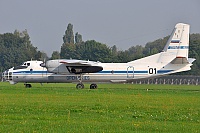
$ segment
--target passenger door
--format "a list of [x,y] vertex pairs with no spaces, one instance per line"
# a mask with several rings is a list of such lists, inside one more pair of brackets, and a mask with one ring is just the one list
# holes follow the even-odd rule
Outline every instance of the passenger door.
[[128,66],[127,71],[127,78],[134,78],[134,67],[132,66]]

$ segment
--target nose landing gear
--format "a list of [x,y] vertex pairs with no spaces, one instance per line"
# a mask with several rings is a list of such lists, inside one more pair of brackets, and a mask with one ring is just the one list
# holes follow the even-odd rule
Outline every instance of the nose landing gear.
[[25,84],[25,88],[31,88],[33,86],[30,84],[25,83],[24,86]]

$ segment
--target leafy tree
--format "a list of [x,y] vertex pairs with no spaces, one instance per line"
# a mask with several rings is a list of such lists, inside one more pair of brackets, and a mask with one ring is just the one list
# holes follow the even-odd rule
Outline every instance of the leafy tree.
[[110,48],[111,50],[111,56],[110,59],[111,57],[110,61],[113,62],[119,62],[117,55],[118,55],[118,51],[116,45],[115,45]]
[[116,45],[115,45],[111,47],[111,51],[113,56],[116,56],[117,54],[117,49]]
[[60,53],[57,51],[53,51],[51,58],[52,59],[59,59],[60,57]]
[[85,48],[82,54],[82,56],[86,59],[95,60],[93,61],[108,62],[109,60],[109,55],[111,55],[110,49],[106,46],[108,45],[102,44],[93,40],[89,40],[91,41],[86,41],[84,45]]
[[140,45],[135,45],[137,46],[131,46],[133,47],[129,48],[127,52],[128,52],[129,56],[129,61],[144,57],[143,50],[144,52],[144,47]]
[[162,39],[158,39],[152,42],[148,42],[145,46],[144,48],[144,52],[143,52],[145,56],[155,54],[162,51],[169,37],[168,35],[167,37],[165,37]]
[[189,41],[190,45],[189,52],[189,57],[194,58],[196,59],[194,63],[193,61],[193,65],[191,70],[187,72],[181,73],[183,74],[198,75],[200,75],[200,70],[199,72],[200,68],[200,34],[191,34],[190,37],[190,43]]
[[10,68],[14,66],[19,65],[23,62],[32,59],[40,59],[38,58],[37,57],[38,53],[37,48],[32,45],[27,30],[20,32],[16,30],[15,29],[14,33],[10,33],[0,34],[0,64],[1,70],[4,70]]
[[129,61],[130,61],[130,57],[128,51],[127,50],[125,51],[119,51],[117,57],[118,60],[117,63],[125,63]]
[[78,44],[82,42],[82,35],[77,32],[76,31],[75,38],[75,43]]
[[61,47],[60,57],[63,58],[67,58],[68,59],[72,58],[76,58],[76,54],[74,53],[76,53],[76,49],[74,48],[76,48],[74,44],[66,43],[64,43]]
[[77,45],[71,44],[66,44],[62,45],[61,50],[61,58],[66,58],[81,59],[97,61],[101,61],[108,62],[110,59],[109,55],[110,56],[111,54],[110,49],[106,46],[108,45],[102,44],[93,40],[89,40],[91,41],[82,42],[81,44],[75,44]]
[[67,27],[67,31],[66,29],[65,34],[63,37],[64,44],[65,43],[74,44],[74,38],[73,29],[73,25],[69,23]]

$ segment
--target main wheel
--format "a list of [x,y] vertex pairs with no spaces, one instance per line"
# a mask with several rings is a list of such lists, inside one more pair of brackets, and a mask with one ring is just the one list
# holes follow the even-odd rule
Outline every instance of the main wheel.
[[91,84],[90,87],[90,89],[97,89],[97,84]]
[[84,88],[84,84],[80,83],[79,82],[76,86],[77,89],[83,89]]

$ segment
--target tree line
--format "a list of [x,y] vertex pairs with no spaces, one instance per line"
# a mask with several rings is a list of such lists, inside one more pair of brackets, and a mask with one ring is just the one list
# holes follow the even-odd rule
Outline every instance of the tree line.
[[[75,59],[88,60],[104,62],[128,62],[140,58],[157,53],[162,51],[169,37],[169,36],[156,40],[152,42],[148,42],[145,46],[139,45],[133,46],[126,50],[118,50],[116,46],[109,47],[108,45],[92,40],[82,41],[82,35],[77,32],[74,35],[73,28],[73,24],[68,24],[67,28],[63,37],[63,43],[61,47],[60,51],[54,51],[49,59],[56,59],[60,58],[65,59]],[[28,35],[27,31],[20,32],[16,30],[14,33],[10,33],[0,34],[0,64],[1,70],[4,70],[14,66],[18,65],[27,60],[34,59],[39,60],[43,60],[47,57],[45,53],[40,51],[35,47],[31,44],[29,35]],[[191,71],[181,73],[181,74],[194,75],[200,75],[200,34],[190,34],[190,44],[189,57],[196,58],[196,61],[195,61]]]
[[0,68],[1,72],[7,69],[21,64],[25,61],[33,59],[40,60],[42,60],[46,55],[45,53],[38,50],[36,46],[35,48],[31,43],[30,38],[27,32],[27,30],[20,32],[16,30],[15,29],[14,33],[10,33],[0,34]]

